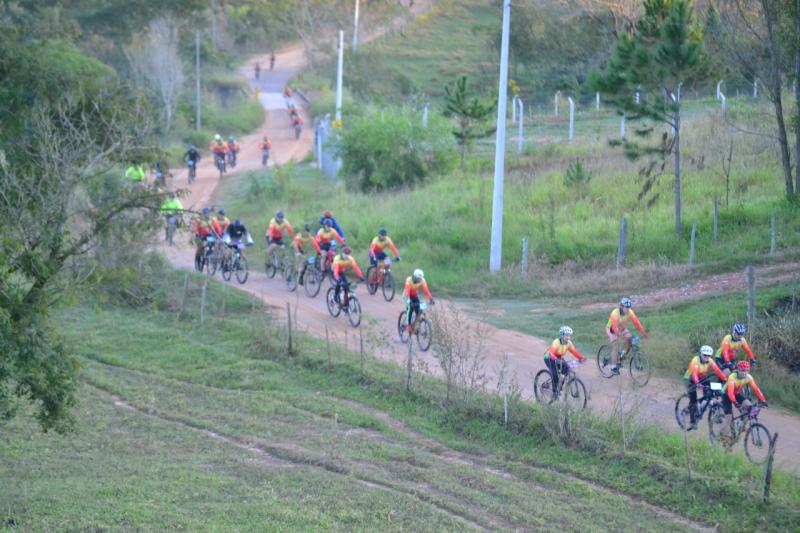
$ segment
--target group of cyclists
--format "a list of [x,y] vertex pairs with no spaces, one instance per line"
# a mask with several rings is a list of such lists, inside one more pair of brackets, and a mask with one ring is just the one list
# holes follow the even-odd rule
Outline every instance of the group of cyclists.
[[[209,148],[214,157],[215,166],[219,169],[220,176],[226,172],[228,167],[235,168],[240,147],[233,136],[229,136],[226,142],[218,132],[214,138],[214,140],[210,143]],[[196,148],[192,145],[189,150],[196,152]]]
[[[699,421],[698,402],[698,391],[703,394],[703,399],[712,395],[711,384],[714,380],[722,384],[722,404],[729,435],[723,435],[723,445],[730,446],[733,434],[733,406],[743,413],[749,412],[752,403],[747,394],[747,388],[754,393],[761,407],[767,407],[767,401],[750,372],[758,362],[745,337],[746,328],[742,323],[735,323],[731,329],[731,333],[725,335],[716,351],[709,345],[701,346],[697,355],[692,357],[683,376],[689,398],[689,419],[688,431],[696,430]],[[633,335],[628,328],[629,322],[647,339],[648,335],[633,309],[633,302],[629,297],[623,297],[610,313],[606,326],[606,333],[612,348],[612,374],[619,374],[620,355],[630,348]],[[561,326],[558,337],[552,341],[544,355],[545,365],[550,372],[554,390],[557,394],[560,376],[568,372],[567,366],[560,363],[568,352],[582,364],[586,359],[575,347],[572,342],[574,332],[570,326]],[[746,356],[739,360],[740,352]]]
[[303,121],[299,111],[294,101],[292,89],[287,86],[284,90],[283,96],[288,112],[290,122],[295,132],[295,136],[296,140],[299,139],[302,131]]

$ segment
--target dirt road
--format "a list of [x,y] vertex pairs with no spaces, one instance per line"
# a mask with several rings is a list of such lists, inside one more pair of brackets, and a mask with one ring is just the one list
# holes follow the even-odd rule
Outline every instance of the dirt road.
[[[265,121],[256,133],[239,140],[242,147],[235,173],[251,171],[262,167],[258,142],[267,134],[273,141],[271,165],[301,159],[311,152],[313,145],[312,128],[306,126],[300,139],[295,140],[281,94],[286,83],[305,66],[302,46],[286,48],[278,54],[275,71],[262,71],[261,80],[253,80],[252,66],[256,60],[268,65],[267,55],[253,58],[242,67],[241,74],[262,90],[260,99],[266,110]],[[589,406],[597,412],[610,413],[621,396],[626,405],[637,405],[642,414],[655,420],[667,430],[677,430],[673,414],[674,400],[685,391],[676,381],[653,376],[645,390],[633,390],[629,378],[610,381],[601,377],[591,362],[578,370],[589,391]],[[280,279],[269,280],[262,271],[263,259],[253,253],[250,263],[253,270],[247,283],[242,289],[259,297],[266,303],[284,310],[288,301],[297,311],[298,327],[317,337],[324,337],[326,325],[335,342],[344,344],[347,333],[352,348],[357,332],[349,326],[346,317],[331,318],[326,310],[323,291],[313,300],[302,292],[288,293]],[[487,331],[486,369],[490,382],[487,389],[495,390],[502,358],[506,354],[526,397],[531,397],[533,375],[543,367],[542,356],[548,340],[481,324]],[[397,340],[396,319],[403,307],[399,297],[389,304],[380,295],[370,296],[361,288],[358,292],[364,311],[363,331],[365,339],[378,339],[377,345],[370,350],[374,355],[404,365],[407,348]],[[800,418],[778,408],[769,408],[760,419],[772,430],[780,432],[781,437],[776,459],[782,468],[800,474]],[[212,203],[220,179],[209,158],[205,157],[198,169],[198,176],[184,205],[196,209]],[[186,243],[171,248],[163,247],[163,251],[175,267],[193,269],[193,250]],[[437,375],[439,364],[429,352],[425,354],[414,353]],[[186,173],[179,171],[172,186],[186,186]],[[396,269],[399,279],[409,266],[404,262]],[[465,318],[464,328],[476,328],[478,324]],[[311,123],[303,111],[306,125]]]

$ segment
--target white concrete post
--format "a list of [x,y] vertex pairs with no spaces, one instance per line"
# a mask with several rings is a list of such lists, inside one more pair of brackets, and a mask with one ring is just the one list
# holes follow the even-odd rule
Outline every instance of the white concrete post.
[[596,92],[596,111],[600,112],[600,93],[598,92]]
[[429,126],[428,125],[429,104],[425,103],[423,110],[422,121],[422,123],[423,127],[427,128]]
[[716,86],[716,99],[721,99],[721,84],[722,84],[724,80],[719,80]]
[[637,105],[640,104],[640,92],[637,88],[637,90],[635,94],[634,100]]
[[620,125],[620,139],[624,139],[626,134],[625,127],[625,115],[622,115]]
[[753,99],[758,98],[758,79],[756,78],[753,83]]
[[343,53],[344,33],[341,29],[339,32],[338,53],[337,75],[336,96],[336,104],[335,117],[337,121],[342,121],[342,95],[343,73]]
[[572,97],[568,97],[569,107],[569,144],[572,145],[574,141],[574,102]]
[[512,124],[516,124],[517,118],[517,105],[516,103],[519,98],[518,95],[514,95],[512,99]]
[[726,97],[724,93],[720,92],[721,108],[723,118],[726,114]]
[[517,145],[518,154],[521,154],[523,150],[524,140],[524,105],[522,99],[518,97],[517,102],[519,106],[519,110],[518,117],[519,115],[518,130],[518,147]]
[[356,53],[358,42],[358,35],[359,13],[359,6],[360,0],[355,0],[354,23],[354,28],[352,42],[352,51]]

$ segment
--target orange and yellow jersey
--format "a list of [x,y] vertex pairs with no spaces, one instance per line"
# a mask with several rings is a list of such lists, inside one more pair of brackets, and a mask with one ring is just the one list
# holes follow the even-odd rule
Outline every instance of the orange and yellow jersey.
[[731,334],[727,334],[723,339],[720,347],[716,353],[717,357],[722,357],[723,361],[726,363],[736,359],[737,352],[741,349],[744,350],[750,360],[754,360],[754,355],[745,338],[741,337],[738,341],[734,341]]
[[319,229],[319,230],[313,242],[313,245],[316,251],[321,254],[322,252],[319,244],[330,244],[335,238],[339,243],[344,244],[344,241],[340,235],[336,230],[332,228],[327,230],[323,227]]
[[392,251],[396,257],[399,256],[398,250],[397,249],[390,237],[386,236],[382,241],[380,236],[373,238],[369,251],[369,255],[374,256],[378,253],[383,253],[386,246],[389,246]]
[[238,143],[230,143],[230,141],[227,145],[227,150],[230,151],[236,152],[240,151],[240,147]]
[[420,289],[424,292],[428,300],[434,300],[430,292],[427,284],[424,279],[417,283],[414,282],[412,277],[408,276],[405,283],[404,293],[407,298],[411,298],[414,297],[418,298]]
[[215,219],[221,229],[220,233],[224,232],[231,223],[232,222],[230,218],[226,216],[221,217],[221,219],[218,215]]
[[272,148],[272,144],[271,141],[267,140],[268,141],[262,141],[259,146],[262,150],[265,149],[270,149]]
[[608,332],[618,335],[621,330],[626,330],[628,321],[632,322],[638,331],[643,334],[645,332],[643,327],[639,321],[633,309],[629,309],[624,315],[620,313],[619,307],[615,307],[610,314],[609,317],[606,328]]
[[341,275],[352,269],[359,278],[363,277],[362,272],[354,259],[351,255],[344,259],[341,254],[337,254],[334,259],[333,264],[333,278],[338,280]]
[[204,238],[213,235],[222,235],[222,230],[215,218],[210,220],[206,219],[196,218],[194,225],[194,232]]
[[218,154],[222,154],[226,153],[227,149],[227,145],[223,142],[219,141],[221,142],[213,142],[211,143],[209,148],[212,153]]
[[296,252],[301,253],[305,253],[304,248],[307,245],[313,243],[314,238],[309,234],[297,234],[294,239],[294,248]]
[[289,222],[288,219],[284,218],[282,223],[278,223],[276,219],[272,218],[269,223],[267,232],[267,236],[271,239],[279,239],[283,238],[284,231],[292,235],[294,234],[293,228]]
[[744,388],[748,386],[753,390],[760,401],[766,401],[764,396],[758,387],[753,377],[749,373],[743,378],[736,377],[738,373],[735,371],[729,375],[725,384],[725,391],[729,400],[733,403],[736,403],[736,397],[742,390]]
[[571,341],[567,341],[567,344],[562,344],[560,337],[553,340],[548,349],[547,354],[551,360],[561,359],[568,351],[570,353],[580,361],[584,361],[584,356],[578,352]]
[[684,375],[684,379],[691,379],[692,383],[697,383],[708,375],[709,369],[714,372],[721,382],[725,382],[727,378],[713,359],[709,357],[707,363],[703,364],[698,354],[692,358]]

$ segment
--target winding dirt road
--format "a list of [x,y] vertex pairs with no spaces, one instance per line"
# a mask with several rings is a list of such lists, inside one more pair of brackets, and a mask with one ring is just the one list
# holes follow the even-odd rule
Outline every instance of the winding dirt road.
[[[273,143],[270,165],[302,160],[314,148],[312,127],[305,127],[300,139],[296,140],[288,119],[282,95],[283,88],[306,64],[302,46],[293,46],[278,52],[275,71],[262,70],[261,81],[252,80],[252,66],[256,60],[263,65],[269,64],[267,55],[251,58],[241,69],[241,74],[261,91],[260,99],[266,110],[265,121],[256,132],[240,140],[241,148],[236,174],[261,169],[259,143],[263,135],[268,135]],[[685,391],[677,381],[654,377],[644,390],[633,390],[629,378],[623,377],[622,384],[602,378],[592,363],[579,369],[579,375],[588,387],[590,409],[607,414],[612,412],[621,395],[626,405],[636,405],[641,413],[655,420],[667,430],[677,430],[673,414],[674,400]],[[324,303],[324,290],[314,299],[308,298],[303,291],[289,293],[280,279],[269,280],[262,272],[252,271],[247,284],[238,287],[261,298],[268,305],[283,311],[288,301],[296,311],[300,329],[318,337],[325,337],[326,325],[333,341],[354,347],[358,332],[350,327],[345,317],[334,319],[329,316]],[[488,390],[495,390],[503,356],[507,354],[511,370],[516,376],[527,398],[531,396],[533,375],[543,367],[542,355],[548,345],[545,339],[497,328],[465,318],[463,326],[467,328],[483,328],[486,332],[486,372],[489,379]],[[373,355],[404,365],[407,348],[397,340],[396,319],[403,306],[398,297],[391,303],[386,303],[380,295],[370,296],[362,289],[358,293],[364,311],[363,332],[365,341]],[[778,408],[769,408],[760,419],[772,430],[782,434],[775,460],[784,469],[800,475],[800,418]],[[210,157],[204,157],[198,169],[198,176],[184,205],[188,208],[198,209],[213,202],[219,181]],[[174,267],[186,269],[193,269],[193,249],[182,239],[176,239],[182,243],[172,247],[160,246]],[[438,362],[429,353],[414,353],[434,374],[440,374]],[[186,172],[176,172],[172,187],[185,187]],[[405,276],[408,265],[405,261],[396,267],[398,279]],[[252,268],[260,270],[262,258],[254,253],[251,259]],[[307,126],[311,123],[304,110],[303,117]]]

